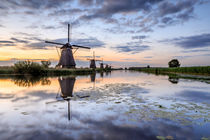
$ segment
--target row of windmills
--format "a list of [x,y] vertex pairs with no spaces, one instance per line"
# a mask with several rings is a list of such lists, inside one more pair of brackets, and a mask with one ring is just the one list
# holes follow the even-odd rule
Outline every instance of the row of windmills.
[[[60,47],[61,51],[61,53],[57,67],[64,68],[76,68],[76,65],[73,54],[80,48],[86,49],[90,49],[92,48],[88,47],[72,44],[70,42],[70,24],[68,24],[68,42],[64,44],[62,43],[57,42],[45,41],[45,43],[55,44],[56,45],[60,45],[63,47]],[[95,52],[93,52],[93,58],[89,58],[88,60],[90,61],[90,68],[91,68],[95,69],[96,67],[96,61],[100,61],[100,68],[104,69],[104,64],[105,65],[106,65],[105,68],[110,68],[112,67],[107,64],[105,64],[103,62],[103,60],[96,59],[95,56]],[[74,49],[75,51],[72,50]]]

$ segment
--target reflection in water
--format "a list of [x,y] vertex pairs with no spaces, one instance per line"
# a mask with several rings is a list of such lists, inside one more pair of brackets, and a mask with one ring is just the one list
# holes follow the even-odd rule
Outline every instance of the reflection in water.
[[96,73],[92,73],[90,76],[91,82],[95,82],[96,77]]
[[[106,73],[97,73],[89,76],[67,77],[55,77],[43,80],[28,79],[21,79],[15,80],[20,82],[15,82],[14,78],[0,79],[0,114],[1,118],[0,123],[0,133],[1,139],[53,139],[144,139],[149,139],[165,138],[172,138],[177,140],[190,139],[195,140],[210,137],[208,130],[210,129],[210,119],[209,121],[210,108],[209,104],[210,98],[210,88],[208,84],[197,81],[183,79],[178,81],[177,77],[169,77],[165,75],[156,76],[151,74],[147,74],[127,71],[112,71],[111,76],[106,76]],[[170,83],[169,81],[180,83],[175,85]],[[34,86],[30,88],[24,88],[22,85],[27,86]],[[14,83],[21,86],[22,87],[14,86]],[[95,83],[95,89],[92,88],[93,83]],[[48,86],[41,86],[50,83],[52,83]],[[17,84],[18,83],[31,83],[29,84]],[[50,105],[45,105],[49,103],[53,103]],[[23,81],[31,81],[29,82],[21,82]]]
[[169,75],[168,80],[169,81],[173,84],[177,84],[179,81],[179,77],[175,75]]
[[41,85],[50,85],[51,83],[51,82],[48,78],[44,77],[40,77],[28,76],[16,76],[12,78],[12,81],[17,85],[21,87],[28,87],[35,86],[41,83]]
[[111,71],[106,71],[106,76],[107,76],[111,75]]
[[100,72],[100,77],[103,78],[104,74],[103,72]]
[[60,79],[60,76],[58,80],[60,85],[61,91],[61,97],[66,100],[71,99],[69,98],[73,97],[73,90],[76,78],[74,77],[61,77]]

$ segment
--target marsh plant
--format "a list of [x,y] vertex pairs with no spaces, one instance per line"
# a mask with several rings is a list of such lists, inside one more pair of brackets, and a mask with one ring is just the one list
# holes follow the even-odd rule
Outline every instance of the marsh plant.
[[39,63],[28,61],[20,61],[16,63],[15,63],[13,67],[14,72],[17,74],[26,74],[35,75],[39,75],[44,73],[44,66],[39,64]]
[[52,64],[51,63],[50,61],[41,61],[42,66],[45,68],[50,68],[48,67]]

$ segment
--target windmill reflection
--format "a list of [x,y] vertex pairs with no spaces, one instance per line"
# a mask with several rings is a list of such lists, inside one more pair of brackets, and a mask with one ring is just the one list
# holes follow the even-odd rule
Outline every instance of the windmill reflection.
[[73,91],[76,79],[73,75],[72,77],[59,77],[58,80],[60,87],[58,94],[56,96],[56,101],[47,102],[46,104],[49,104],[58,102],[63,101],[67,101],[68,103],[68,119],[69,121],[71,117],[70,104],[71,99],[75,97],[80,98],[85,98],[90,96],[78,96],[80,95],[74,96]]

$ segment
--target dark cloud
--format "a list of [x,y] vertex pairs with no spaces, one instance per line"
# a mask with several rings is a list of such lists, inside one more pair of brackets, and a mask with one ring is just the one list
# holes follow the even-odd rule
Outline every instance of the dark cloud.
[[111,48],[115,49],[117,52],[122,53],[129,53],[134,54],[142,52],[150,49],[150,46],[144,45],[140,44],[142,43],[134,42],[130,42],[132,43],[127,43],[126,45],[122,45],[121,47],[121,45],[114,47]]
[[182,37],[171,39],[162,40],[162,42],[171,43],[175,44],[175,45],[185,49],[190,49],[199,48],[210,47],[210,34],[206,33],[208,34],[194,35],[195,36]]
[[39,26],[37,25],[32,25],[34,24],[27,26],[26,27],[26,28],[35,29],[39,28]]
[[11,41],[1,40],[0,43],[0,47],[12,46],[16,46],[15,43],[16,42]]
[[[138,31],[133,31],[129,33],[138,32],[152,32],[154,27],[159,27],[164,28],[168,26],[179,24],[187,21],[194,17],[194,9],[196,5],[201,4],[207,3],[202,0],[179,0],[175,1],[165,0],[117,0],[79,0],[78,2],[74,2],[74,0],[29,0],[9,0],[0,4],[2,4],[0,8],[4,11],[11,11],[16,10],[23,9],[23,13],[27,15],[40,15],[40,10],[44,10],[48,15],[60,20],[60,19],[64,20],[59,23],[63,25],[65,23],[71,20],[65,20],[67,15],[69,19],[73,14],[75,18],[73,24],[77,27],[86,23],[81,22],[90,22],[93,20],[98,19],[105,23],[108,23],[114,25],[119,25],[123,27],[117,31],[120,32],[126,33],[124,27],[135,27]],[[37,25],[26,26],[32,29],[39,28]],[[47,26],[42,29],[52,29],[55,27]],[[134,18],[130,18],[129,14],[134,15]],[[110,31],[114,31],[111,28]],[[116,15],[119,17],[117,19]]]
[[54,11],[50,13],[49,12],[49,16],[60,16],[67,15],[71,15],[74,14],[72,15],[78,14],[82,14],[80,13],[85,12],[88,10],[77,8],[69,8],[67,9],[57,9]]
[[73,0],[58,0],[60,1],[56,0],[7,0],[7,2],[3,3],[5,7],[9,6],[13,8],[27,8],[37,10],[37,9],[56,8],[61,7],[61,6],[66,4],[72,1]]
[[173,2],[175,1],[171,2],[173,1],[165,1],[159,5],[159,12],[160,16],[164,16],[178,13],[184,10],[192,9],[192,8],[196,3],[197,2],[199,1],[197,0],[181,0],[183,1],[179,1]]
[[31,43],[27,45],[24,46],[24,48],[29,49],[48,49],[47,46],[53,46],[51,44],[47,44],[43,41],[44,42],[39,42]]
[[[155,26],[159,27],[164,28],[168,26],[179,24],[185,22],[194,17],[194,7],[199,4],[203,0],[180,0],[176,1],[158,0],[149,0],[151,1],[144,0],[138,1],[140,0],[122,0],[116,1],[108,0],[104,0],[103,3],[100,8],[96,9],[92,9],[92,11],[87,14],[84,14],[80,16],[78,20],[81,22],[82,21],[91,21],[95,19],[99,19],[105,22],[106,23],[112,24],[116,24],[127,27],[130,26],[139,28],[138,32],[152,32]],[[139,18],[132,19],[128,19],[125,14],[129,14],[131,13],[135,13]],[[127,18],[113,18],[116,14],[120,15]],[[120,31],[124,31],[124,27],[123,29],[120,29]],[[112,29],[109,30],[112,31]],[[143,14],[144,16],[141,15]]]
[[149,36],[141,35],[139,36],[132,36],[132,38],[133,40],[138,39],[139,40],[147,38]]
[[57,27],[55,26],[47,25],[49,26],[43,25],[42,28],[45,29],[57,29]]
[[82,39],[73,40],[73,43],[72,44],[80,45],[89,47],[94,48],[104,47],[105,43],[97,39],[98,38],[90,37],[92,38]]
[[90,6],[94,4],[94,0],[79,0],[79,4],[86,6]]
[[209,52],[210,50],[210,49],[193,49],[191,50],[184,50],[181,52],[186,53],[193,53],[196,52],[194,53],[199,52]]
[[[76,39],[72,40],[72,45],[77,45],[89,47],[94,48],[104,47],[105,43],[101,41],[96,38],[92,37],[88,38],[82,39]],[[40,41],[38,41],[25,45],[24,48],[29,49],[53,49],[51,48],[56,46],[56,45],[45,43],[45,41],[40,39]],[[59,38],[61,39],[51,40],[51,41],[65,44],[65,42],[66,44],[68,39],[66,38]]]
[[25,11],[24,14],[29,15],[35,15],[37,13],[33,11]]
[[0,41],[1,45],[3,43],[15,43],[12,41]]
[[152,5],[160,2],[164,0],[148,0],[120,0],[116,1],[110,0],[105,0],[101,8],[97,10],[95,15],[108,16],[112,16],[114,14],[128,12],[135,12],[143,10],[147,11],[150,10],[150,9]]
[[26,43],[24,44],[29,43],[29,41],[18,39],[13,37],[11,38],[9,38],[17,43]]

